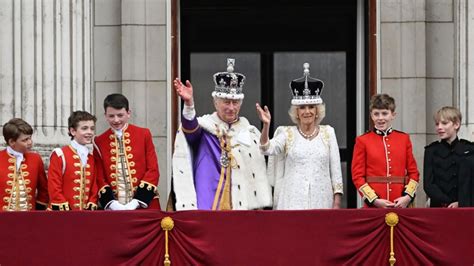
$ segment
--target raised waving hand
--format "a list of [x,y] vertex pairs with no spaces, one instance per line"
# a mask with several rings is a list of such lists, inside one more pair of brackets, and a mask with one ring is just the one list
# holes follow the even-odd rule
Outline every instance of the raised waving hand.
[[193,87],[189,80],[186,80],[186,85],[182,83],[180,79],[178,78],[177,78],[173,81],[175,89],[178,95],[182,98],[186,105],[190,106],[193,105]]
[[265,124],[270,124],[271,120],[271,114],[267,106],[264,106],[263,110],[261,107],[257,102],[256,104],[256,108],[259,119]]
[[[265,145],[268,143],[269,139],[269,127],[271,120],[271,114],[267,106],[266,106],[262,109],[258,103],[256,103],[256,109],[259,119],[262,121],[263,125],[260,140],[260,145]],[[269,147],[267,146],[262,148],[264,149],[265,150]]]

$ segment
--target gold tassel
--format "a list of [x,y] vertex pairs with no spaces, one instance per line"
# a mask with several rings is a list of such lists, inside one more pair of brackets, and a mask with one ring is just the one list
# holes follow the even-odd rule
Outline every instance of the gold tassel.
[[222,167],[221,168],[221,172],[220,177],[217,188],[215,194],[213,203],[212,208],[212,210],[217,210],[217,204],[219,200],[219,195],[221,191],[223,183],[225,171],[226,168]]
[[169,258],[169,240],[168,231],[172,230],[174,226],[174,222],[171,217],[167,216],[168,217],[164,217],[161,221],[161,226],[162,228],[165,232],[165,254],[164,265],[166,266],[170,266],[171,264],[171,262]]
[[396,213],[392,212],[388,213],[387,213],[385,217],[385,221],[388,226],[390,226],[390,255],[389,262],[391,266],[392,266],[395,264],[396,260],[394,254],[394,235],[393,237],[394,227],[398,224],[399,220],[398,216]]
[[[226,170],[226,178],[223,189],[222,190],[222,195],[221,200],[219,206],[219,210],[232,210],[230,192],[230,186],[231,172],[231,168],[229,165]],[[230,160],[232,160],[232,157],[230,157]]]
[[231,167],[234,167],[235,161],[232,155],[232,148],[230,144],[230,137],[226,137],[226,135],[219,136],[221,152],[226,154],[229,161],[229,164],[226,166],[221,165],[221,171],[219,180],[218,185],[216,190],[212,207],[212,210],[232,210],[230,191]]

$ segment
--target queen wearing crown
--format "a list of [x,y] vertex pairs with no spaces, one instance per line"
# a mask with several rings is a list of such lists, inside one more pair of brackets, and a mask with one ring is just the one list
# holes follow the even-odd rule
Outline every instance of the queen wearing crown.
[[187,80],[185,85],[177,78],[173,81],[177,93],[184,102],[181,127],[176,136],[173,160],[173,187],[176,197],[175,210],[190,210],[194,209],[209,210],[247,210],[264,208],[272,206],[271,188],[268,181],[264,156],[260,153],[258,142],[260,138],[260,133],[258,129],[250,124],[246,118],[240,117],[239,113],[244,96],[242,92],[245,76],[234,71],[235,59],[228,59],[227,65],[227,71],[214,74],[215,89],[212,93],[213,100],[216,112],[196,118],[196,114],[193,97],[193,85]]
[[304,63],[304,77],[291,81],[290,86],[293,96],[289,113],[291,120],[297,125],[293,126],[279,126],[275,132],[274,138],[270,140],[268,136],[271,114],[267,106],[261,107],[257,102],[256,106],[258,115],[263,124],[262,132],[260,140],[260,148],[262,153],[269,156],[268,170],[271,182],[274,187],[274,209],[286,210],[307,209],[317,209],[340,208],[343,188],[339,151],[334,129],[328,125],[319,125],[325,114],[325,106],[320,95],[324,85],[322,81],[309,76],[309,63]]

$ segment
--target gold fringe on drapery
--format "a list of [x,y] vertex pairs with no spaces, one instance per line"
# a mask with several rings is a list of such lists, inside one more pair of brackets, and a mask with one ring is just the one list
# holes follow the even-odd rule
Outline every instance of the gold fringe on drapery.
[[165,254],[164,265],[166,266],[170,266],[171,264],[171,262],[169,258],[169,239],[168,232],[172,230],[174,227],[174,222],[172,218],[168,216],[169,217],[164,217],[161,221],[161,226],[162,228],[165,232]]
[[398,216],[396,213],[392,212],[388,213],[387,213],[385,217],[385,221],[388,226],[390,226],[390,255],[389,262],[391,266],[393,266],[394,265],[396,261],[394,251],[394,237],[393,233],[394,231],[394,227],[398,224],[399,220]]

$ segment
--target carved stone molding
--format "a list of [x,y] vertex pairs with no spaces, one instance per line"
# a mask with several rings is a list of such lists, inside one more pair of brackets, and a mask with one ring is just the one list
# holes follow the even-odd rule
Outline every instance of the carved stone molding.
[[31,124],[35,130],[34,140],[38,145],[55,146],[70,142],[67,133],[67,119],[73,110],[81,110],[92,111],[93,102],[91,60],[92,60],[91,31],[92,0],[46,0],[42,1],[30,0],[0,1],[0,68],[0,120],[2,124],[14,117],[22,118]]

